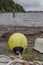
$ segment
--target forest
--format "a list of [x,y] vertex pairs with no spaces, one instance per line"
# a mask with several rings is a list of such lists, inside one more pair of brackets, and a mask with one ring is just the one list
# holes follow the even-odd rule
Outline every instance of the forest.
[[11,11],[15,10],[15,12],[25,12],[24,8],[22,7],[24,6],[19,5],[21,4],[16,3],[12,0],[0,0],[0,12],[13,12]]

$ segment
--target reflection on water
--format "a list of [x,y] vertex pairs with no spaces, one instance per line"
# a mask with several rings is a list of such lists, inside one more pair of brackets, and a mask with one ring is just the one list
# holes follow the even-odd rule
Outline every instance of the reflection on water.
[[17,13],[15,14],[15,18],[13,17],[13,13],[3,13],[5,14],[0,14],[0,25],[11,25],[24,26],[43,26],[43,13]]

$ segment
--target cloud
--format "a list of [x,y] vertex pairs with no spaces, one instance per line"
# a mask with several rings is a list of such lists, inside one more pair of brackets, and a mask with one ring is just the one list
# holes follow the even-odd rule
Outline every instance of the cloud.
[[38,11],[42,10],[43,12],[43,0],[14,0],[15,2],[21,4],[24,8],[26,10],[40,10]]

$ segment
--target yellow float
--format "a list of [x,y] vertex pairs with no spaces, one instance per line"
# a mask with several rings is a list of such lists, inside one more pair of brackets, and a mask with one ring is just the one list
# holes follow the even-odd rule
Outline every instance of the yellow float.
[[15,33],[11,35],[8,41],[8,45],[10,50],[12,50],[15,54],[17,50],[18,51],[21,53],[23,52],[23,51],[27,46],[27,39],[24,34],[19,33]]

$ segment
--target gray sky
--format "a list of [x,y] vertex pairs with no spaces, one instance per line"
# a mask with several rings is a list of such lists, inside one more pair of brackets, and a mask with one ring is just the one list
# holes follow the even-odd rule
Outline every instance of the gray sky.
[[27,10],[32,10],[32,11],[36,10],[41,11],[39,10],[43,11],[43,0],[14,0],[15,2],[21,4],[27,12]]

